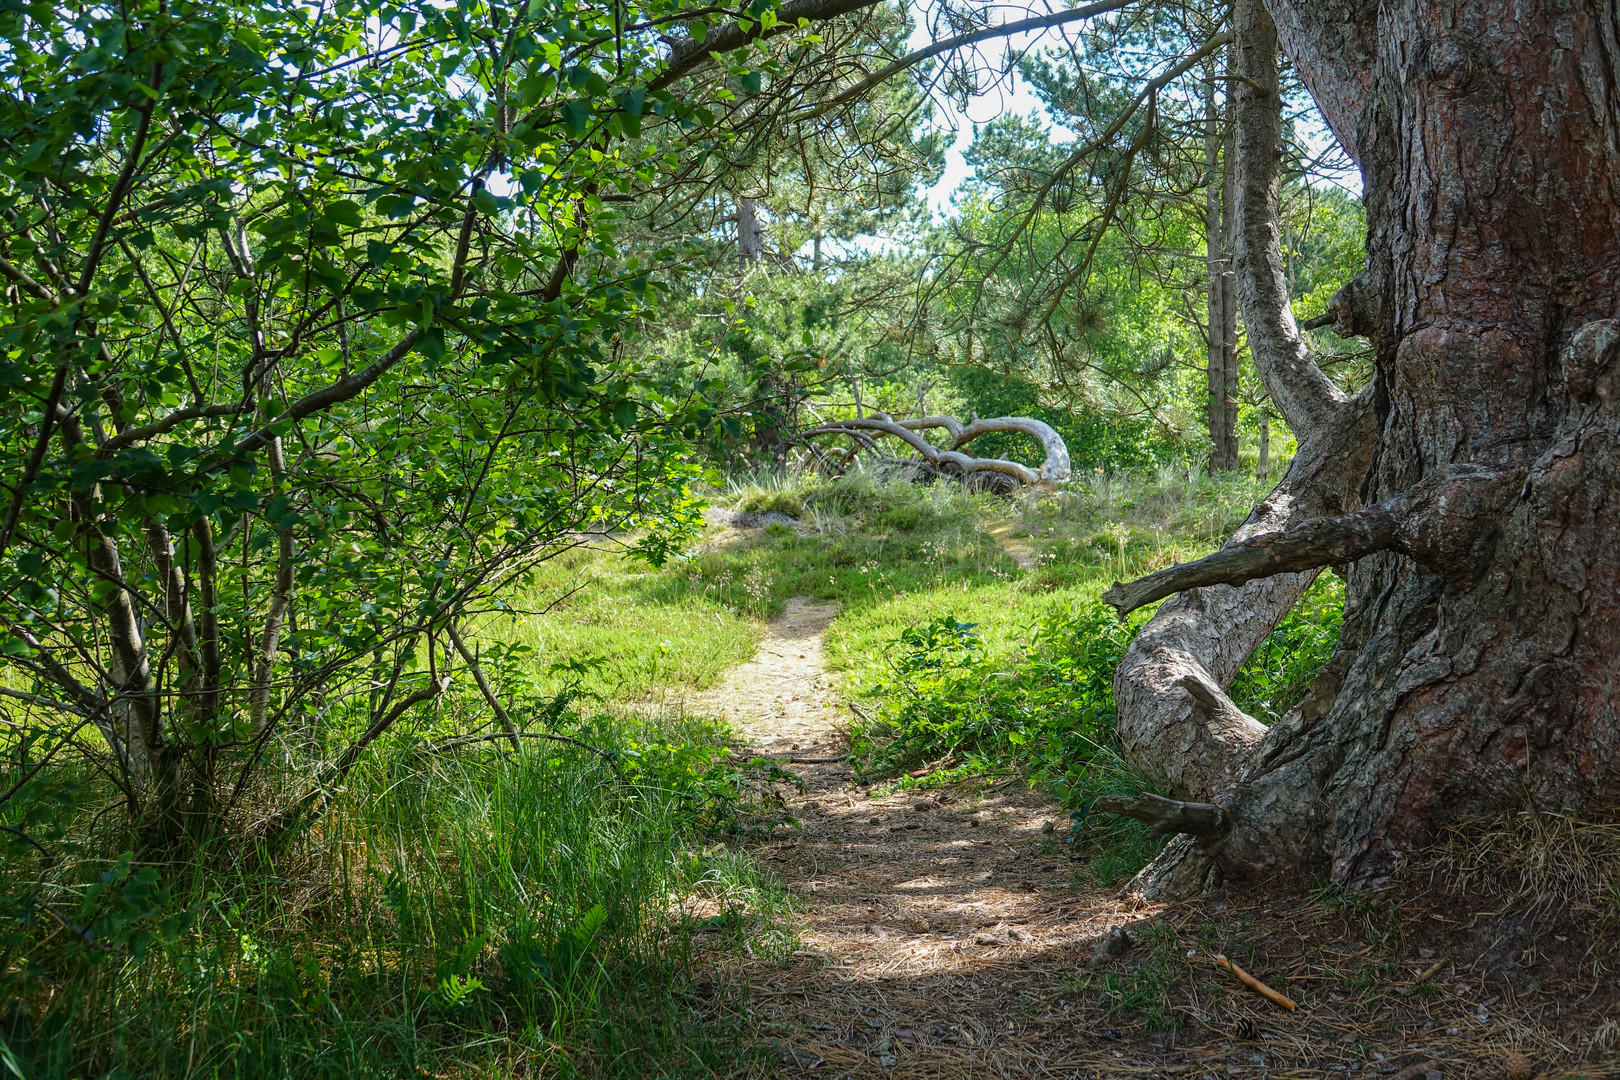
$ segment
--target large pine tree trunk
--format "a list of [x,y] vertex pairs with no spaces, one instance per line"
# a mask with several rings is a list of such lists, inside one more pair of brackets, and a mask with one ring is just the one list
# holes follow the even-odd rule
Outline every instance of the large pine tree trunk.
[[[1531,0],[1522,5],[1267,1],[1288,52],[1330,123],[1362,167],[1370,231],[1367,273],[1334,300],[1339,328],[1368,334],[1378,348],[1375,384],[1356,402],[1333,393],[1305,352],[1288,311],[1275,238],[1276,29],[1258,0],[1236,4],[1240,295],[1255,361],[1303,449],[1257,526],[1274,528],[1351,510],[1351,515],[1231,545],[1212,558],[1119,588],[1124,607],[1195,584],[1155,616],[1160,645],[1176,620],[1196,628],[1172,637],[1203,671],[1154,685],[1140,675],[1153,649],[1135,650],[1120,672],[1122,735],[1181,798],[1221,805],[1220,826],[1179,838],[1143,880],[1159,892],[1186,891],[1216,872],[1235,879],[1313,868],[1349,884],[1380,881],[1449,821],[1510,806],[1608,808],[1620,801],[1620,21],[1612,4]],[[1245,601],[1318,566],[1351,561],[1343,645],[1303,708],[1263,734],[1222,713],[1220,688],[1279,606],[1275,598],[1258,619]],[[1375,432],[1369,465],[1351,467],[1317,451],[1361,423]],[[1244,736],[1209,743],[1196,770],[1173,758],[1177,736],[1215,723]]]

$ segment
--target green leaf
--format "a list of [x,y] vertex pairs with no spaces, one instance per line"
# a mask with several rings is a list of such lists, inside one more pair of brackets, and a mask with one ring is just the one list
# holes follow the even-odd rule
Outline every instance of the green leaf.
[[444,332],[443,328],[435,326],[422,331],[415,342],[415,350],[425,356],[431,361],[438,361],[442,359],[446,351]]
[[347,200],[341,200],[327,205],[325,209],[325,216],[334,223],[349,227],[359,227],[362,223],[360,208],[357,203]]
[[575,98],[562,106],[563,118],[571,131],[578,136],[583,136],[586,132],[592,113],[589,103]]

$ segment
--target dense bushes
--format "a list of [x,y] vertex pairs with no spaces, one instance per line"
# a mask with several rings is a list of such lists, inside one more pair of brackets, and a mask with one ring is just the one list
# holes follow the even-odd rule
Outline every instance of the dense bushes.
[[[882,673],[866,683],[865,695],[875,708],[854,738],[864,768],[876,776],[897,776],[926,762],[934,766],[925,777],[902,782],[938,783],[1007,768],[1021,769],[1062,799],[1076,825],[1067,840],[1090,851],[1094,874],[1107,880],[1141,866],[1158,849],[1140,823],[1092,819],[1089,807],[1102,794],[1134,794],[1153,789],[1152,779],[1127,768],[1115,741],[1114,672],[1132,637],[1149,616],[1140,612],[1122,622],[1108,606],[1095,600],[1054,607],[1035,623],[1021,652],[1002,658],[987,649],[972,625],[948,615],[904,628],[891,644]],[[1343,582],[1329,575],[1318,582],[1259,648],[1231,685],[1234,700],[1266,724],[1276,721],[1297,703],[1309,682],[1337,645],[1343,605]]]

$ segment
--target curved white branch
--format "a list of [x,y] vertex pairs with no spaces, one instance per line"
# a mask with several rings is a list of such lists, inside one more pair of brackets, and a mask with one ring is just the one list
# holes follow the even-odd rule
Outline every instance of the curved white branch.
[[982,419],[975,416],[968,425],[955,436],[954,446],[958,448],[982,434],[993,432],[1018,432],[1032,436],[1040,442],[1046,455],[1040,470],[1041,479],[1049,484],[1061,482],[1071,478],[1071,460],[1064,440],[1053,428],[1041,421],[1022,417],[1005,417]]
[[[993,472],[1009,476],[1023,485],[1053,486],[1068,479],[1071,473],[1070,459],[1063,438],[1048,425],[1033,419],[1017,417],[982,419],[975,417],[966,425],[952,417],[938,416],[896,421],[881,412],[869,417],[843,420],[802,431],[801,437],[808,438],[823,435],[843,435],[853,437],[868,432],[890,435],[905,442],[934,468],[950,467],[962,473]],[[975,457],[956,449],[982,434],[999,431],[1021,432],[1036,438],[1043,446],[1045,458],[1039,470],[1005,459]],[[944,427],[952,436],[952,449],[935,447],[917,431]]]

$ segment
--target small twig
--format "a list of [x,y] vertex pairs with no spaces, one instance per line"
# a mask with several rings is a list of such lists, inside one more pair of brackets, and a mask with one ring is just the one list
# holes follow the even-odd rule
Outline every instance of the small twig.
[[1441,970],[1450,963],[1450,957],[1442,957],[1422,973],[1416,981],[1420,984],[1428,981],[1435,977]]
[[1233,73],[1210,76],[1203,81],[1209,82],[1220,81],[1233,81],[1240,82],[1263,94],[1268,93],[1267,89],[1254,79],[1245,75]]
[[1291,1012],[1297,1010],[1297,1005],[1292,999],[1270,987],[1221,954],[1216,954],[1211,958],[1215,964],[1229,971],[1242,983],[1275,1004]]
[[1416,992],[1419,987],[1433,978],[1446,966],[1450,963],[1450,958],[1442,957],[1428,968],[1409,985],[1396,988],[1396,993],[1405,996],[1410,996]]

